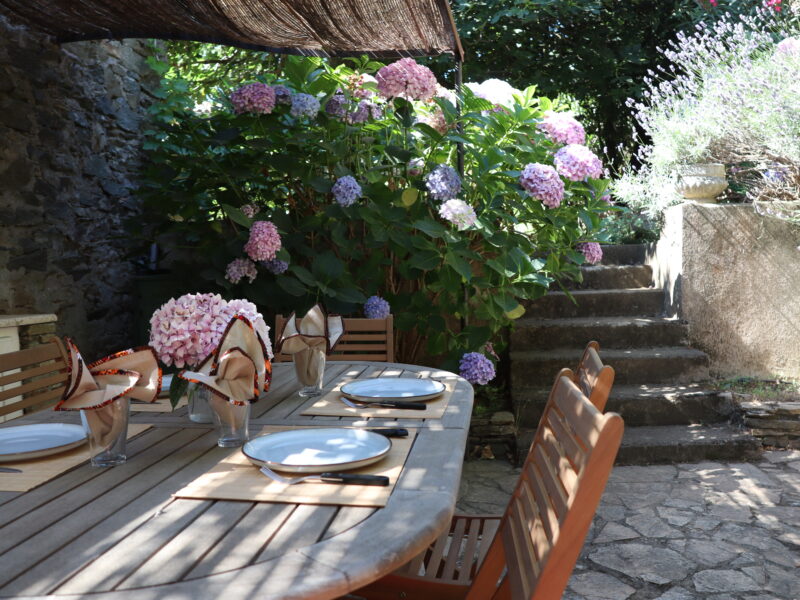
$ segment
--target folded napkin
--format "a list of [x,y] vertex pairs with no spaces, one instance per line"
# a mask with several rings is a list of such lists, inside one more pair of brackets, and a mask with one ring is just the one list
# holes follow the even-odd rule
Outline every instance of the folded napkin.
[[296,314],[292,313],[286,322],[280,336],[276,341],[276,351],[281,351],[286,354],[295,354],[309,348],[318,348],[323,346],[326,354],[330,353],[338,342],[344,332],[342,316],[328,316],[321,305],[317,304],[308,311],[298,324]]
[[161,370],[158,366],[156,353],[150,346],[146,346],[125,350],[111,355],[87,365],[72,340],[66,337],[67,357],[67,366],[69,374],[69,380],[61,399],[55,406],[53,410],[99,409],[124,396],[151,403],[157,399],[161,385]]
[[271,376],[271,367],[264,344],[251,322],[245,316],[237,315],[231,319],[215,351],[202,363],[197,371],[181,370],[176,377],[208,387],[216,396],[224,399],[232,404],[240,406],[257,401],[261,391],[268,389]]

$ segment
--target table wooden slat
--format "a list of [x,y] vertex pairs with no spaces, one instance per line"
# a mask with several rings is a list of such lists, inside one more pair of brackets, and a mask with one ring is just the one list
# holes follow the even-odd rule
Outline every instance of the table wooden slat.
[[257,557],[255,562],[261,562],[280,555],[294,548],[313,544],[321,538],[337,511],[337,507],[333,506],[313,505],[298,505],[294,511],[286,520]]

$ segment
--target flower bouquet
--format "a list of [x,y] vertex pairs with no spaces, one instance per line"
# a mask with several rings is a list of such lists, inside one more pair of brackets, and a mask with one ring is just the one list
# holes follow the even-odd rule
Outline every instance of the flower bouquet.
[[[196,370],[213,354],[232,318],[237,315],[245,316],[253,326],[263,347],[267,361],[273,358],[268,327],[255,305],[249,301],[240,299],[227,301],[217,294],[186,294],[176,299],[172,298],[153,313],[150,322],[150,343],[164,365]],[[183,395],[191,395],[190,382],[174,376],[170,385],[169,395],[173,410]],[[205,422],[211,422],[210,412],[206,410],[207,415],[199,417]],[[270,381],[269,375],[265,382],[263,392],[268,389]],[[190,419],[195,420],[190,406]],[[206,388],[194,388],[200,391]]]

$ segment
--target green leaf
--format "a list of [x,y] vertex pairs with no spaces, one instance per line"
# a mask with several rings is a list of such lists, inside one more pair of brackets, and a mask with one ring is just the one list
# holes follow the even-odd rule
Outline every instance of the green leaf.
[[316,286],[316,280],[309,270],[303,267],[298,265],[294,265],[290,267],[290,272],[296,276],[301,282],[310,287]]
[[356,289],[352,288],[336,290],[336,297],[342,301],[351,303],[356,304],[362,304],[366,302],[367,298],[362,292]]
[[222,207],[226,214],[231,220],[240,225],[249,229],[252,225],[252,221],[239,209],[235,207],[231,206],[227,204],[221,204]]
[[427,218],[415,221],[412,225],[412,227],[421,231],[422,231],[432,238],[442,238],[447,230],[445,227],[439,223]]
[[402,191],[401,202],[407,208],[412,206],[417,201],[419,194],[419,190],[412,188],[408,188]]
[[345,267],[343,262],[330,251],[326,251],[316,257],[312,264],[312,271],[317,278],[328,282],[335,281],[341,277],[344,272]]
[[492,296],[492,300],[505,312],[514,311],[518,305],[517,301],[511,294],[505,293],[499,293]]
[[452,267],[455,271],[459,273],[463,279],[469,282],[473,276],[469,262],[452,252],[448,252],[445,256],[445,263]]
[[441,258],[438,252],[430,251],[422,251],[414,254],[408,261],[408,266],[424,271],[429,271],[438,267],[441,263]]
[[284,276],[278,276],[277,281],[278,285],[287,293],[293,296],[299,297],[305,295],[307,291],[306,287],[297,280],[293,278]]
[[173,411],[182,397],[187,394],[189,382],[176,376],[173,376],[171,382],[169,390],[169,398]]
[[308,183],[315,191],[322,193],[330,193],[330,192],[334,183],[326,178],[320,177],[315,177],[310,179]]

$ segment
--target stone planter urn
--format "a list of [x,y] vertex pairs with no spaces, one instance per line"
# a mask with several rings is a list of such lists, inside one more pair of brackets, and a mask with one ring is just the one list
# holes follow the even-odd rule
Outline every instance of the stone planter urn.
[[699,203],[716,203],[716,198],[729,186],[725,174],[725,165],[717,163],[683,165],[676,167],[677,180],[676,189],[685,199]]

